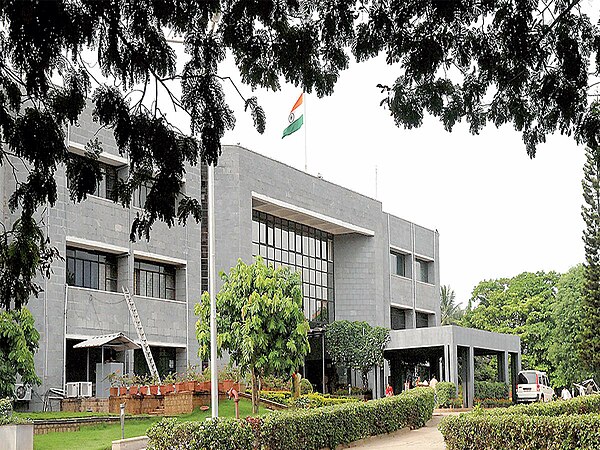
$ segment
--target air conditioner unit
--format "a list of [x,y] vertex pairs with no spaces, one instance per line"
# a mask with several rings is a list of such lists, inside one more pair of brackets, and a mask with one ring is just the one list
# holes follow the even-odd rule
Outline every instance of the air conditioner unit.
[[30,401],[32,397],[32,389],[30,386],[19,383],[15,385],[15,399],[18,401]]
[[68,382],[70,383],[66,383],[66,394],[67,398],[77,398],[79,395],[79,382]]
[[82,397],[92,397],[92,382],[79,382],[79,396]]

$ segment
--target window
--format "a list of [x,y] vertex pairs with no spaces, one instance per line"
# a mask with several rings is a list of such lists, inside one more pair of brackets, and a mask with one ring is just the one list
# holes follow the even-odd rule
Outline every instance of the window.
[[408,255],[392,251],[390,254],[390,273],[392,274],[410,278],[411,274],[407,270],[407,265]]
[[67,248],[67,285],[116,292],[117,290],[117,263],[115,255],[101,253],[71,248]]
[[420,260],[422,259],[416,259],[416,269],[418,280],[419,281],[427,283],[433,283],[433,276],[431,268],[432,264],[430,261]]
[[144,208],[146,203],[147,198],[152,188],[152,182],[147,182],[142,184],[133,192],[132,202],[134,207]]
[[304,314],[311,323],[327,323],[333,319],[334,295],[333,235],[314,228],[253,210],[252,239],[253,256],[261,255],[267,264],[271,264],[275,267],[285,266],[301,274],[304,302]]
[[406,329],[406,315],[405,310],[398,308],[391,307],[391,329],[394,330]]
[[[101,180],[98,181],[96,186],[95,191],[90,194],[94,196],[108,199],[112,199],[115,192],[118,177],[117,172],[117,167],[102,163],[99,162],[98,165],[100,169],[102,176]],[[67,177],[67,186],[69,186],[69,181]]]
[[150,297],[175,300],[175,267],[142,261],[134,261],[134,278],[135,294]]
[[428,327],[429,322],[428,318],[429,320],[428,314],[424,313],[417,312],[416,315],[416,327],[419,328],[424,328]]

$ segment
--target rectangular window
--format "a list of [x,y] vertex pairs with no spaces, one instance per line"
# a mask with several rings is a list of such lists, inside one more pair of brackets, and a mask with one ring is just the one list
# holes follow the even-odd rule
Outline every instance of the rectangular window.
[[404,254],[396,252],[390,252],[390,270],[391,274],[397,275],[405,277],[411,277],[411,275],[407,269],[407,261],[408,257]]
[[98,252],[77,249],[67,247],[67,284],[71,286],[83,287],[93,289],[115,292],[117,291],[117,259],[115,255]]
[[171,266],[137,260],[134,263],[134,278],[135,294],[143,296],[175,300],[175,268]]
[[[98,166],[102,175],[101,179],[97,183],[94,191],[90,195],[103,198],[109,199],[113,199],[113,195],[114,196],[118,178],[117,167],[110,165],[104,163],[98,162]],[[69,187],[69,181],[67,177],[67,187]]]
[[416,259],[416,269],[418,280],[422,282],[429,283],[433,283],[432,268],[432,262],[419,259]]
[[424,313],[417,312],[416,315],[416,327],[419,328],[424,328],[428,327],[429,323],[429,319],[428,314]]
[[147,198],[152,188],[152,182],[147,182],[140,185],[134,192],[132,198],[132,203],[134,207],[144,208],[146,203]]
[[405,310],[398,308],[391,307],[391,329],[394,330],[406,329],[406,315]]

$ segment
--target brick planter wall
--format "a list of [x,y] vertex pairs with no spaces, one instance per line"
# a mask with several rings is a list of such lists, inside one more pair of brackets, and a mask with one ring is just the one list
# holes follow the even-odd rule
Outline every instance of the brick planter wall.
[[[116,414],[120,414],[120,404],[125,403],[125,410],[126,414],[131,415],[148,414],[154,412],[157,408],[164,407],[163,414],[167,416],[191,413],[197,407],[210,404],[210,395],[206,393],[196,393],[189,391],[172,393],[161,396],[146,395],[142,397],[137,395],[133,396],[127,395],[108,398],[108,412]],[[227,398],[225,394],[219,394],[219,399]]]
[[86,412],[109,413],[109,399],[87,398],[79,398],[77,399],[65,399],[61,400],[61,411],[76,412]]

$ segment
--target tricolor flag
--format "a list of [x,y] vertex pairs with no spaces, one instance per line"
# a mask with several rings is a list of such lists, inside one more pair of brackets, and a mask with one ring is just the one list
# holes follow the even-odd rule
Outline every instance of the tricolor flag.
[[301,128],[303,124],[303,113],[300,108],[303,103],[303,94],[302,92],[292,108],[288,118],[290,125],[284,129],[282,139],[287,136],[293,133]]

